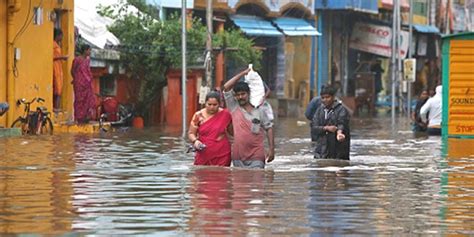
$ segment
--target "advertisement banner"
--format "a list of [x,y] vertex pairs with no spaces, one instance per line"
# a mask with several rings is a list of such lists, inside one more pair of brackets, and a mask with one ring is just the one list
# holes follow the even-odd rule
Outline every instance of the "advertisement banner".
[[[391,57],[392,48],[391,47],[392,32],[390,27],[366,23],[359,22],[354,25],[352,33],[350,39],[350,48],[378,55],[387,57]],[[400,52],[401,58],[405,58],[407,54],[408,48],[408,42],[409,32],[405,31],[401,31],[400,34],[401,38],[400,47]]]

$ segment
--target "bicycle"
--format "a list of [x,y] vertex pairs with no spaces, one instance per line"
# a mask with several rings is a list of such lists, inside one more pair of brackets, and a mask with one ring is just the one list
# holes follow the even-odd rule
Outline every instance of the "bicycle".
[[42,134],[46,134],[53,135],[53,126],[52,122],[50,118],[50,112],[48,112],[46,107],[42,106],[38,106],[35,111],[30,111],[31,105],[34,102],[43,103],[45,100],[41,98],[34,98],[29,102],[24,98],[17,101],[17,106],[24,105],[24,111],[23,116],[19,116],[11,125],[12,128],[20,128],[23,135],[29,134],[33,135]]

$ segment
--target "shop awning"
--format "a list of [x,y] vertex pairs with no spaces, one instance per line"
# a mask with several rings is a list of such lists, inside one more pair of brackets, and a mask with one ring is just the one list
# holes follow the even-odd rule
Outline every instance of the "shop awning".
[[319,36],[322,34],[317,31],[315,27],[310,24],[310,23],[303,19],[295,18],[279,18],[272,20],[275,24],[285,35],[290,36]]
[[275,26],[273,26],[271,22],[264,19],[256,16],[239,15],[235,15],[231,17],[231,18],[236,25],[246,34],[252,36],[284,36]]
[[440,32],[438,28],[434,26],[430,25],[425,25],[413,24],[413,28],[418,32],[423,33],[427,33],[440,34]]

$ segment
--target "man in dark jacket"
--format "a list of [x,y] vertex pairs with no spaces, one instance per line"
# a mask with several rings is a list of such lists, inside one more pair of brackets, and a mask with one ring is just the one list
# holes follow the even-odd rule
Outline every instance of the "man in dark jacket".
[[322,104],[316,111],[312,121],[312,128],[311,130],[312,134],[316,139],[316,145],[314,154],[314,158],[324,158],[349,160],[350,142],[350,129],[349,125],[350,117],[349,113],[342,103],[335,99],[335,89],[330,86],[322,88],[321,93],[320,93]]

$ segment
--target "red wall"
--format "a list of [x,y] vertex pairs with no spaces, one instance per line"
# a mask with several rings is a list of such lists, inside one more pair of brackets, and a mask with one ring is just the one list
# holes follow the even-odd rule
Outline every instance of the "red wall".
[[[180,88],[181,88],[181,70],[171,70],[167,73],[168,89],[168,99],[166,105],[166,111],[165,118],[167,126],[175,126],[182,125],[182,96]],[[201,70],[193,70],[187,72],[187,80],[186,84],[187,98],[187,118],[186,120],[189,124],[193,115],[198,109],[198,98],[197,87],[198,89],[197,81],[200,76],[202,79],[203,71]]]

